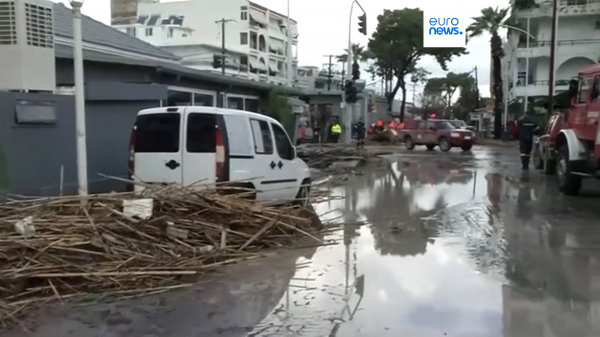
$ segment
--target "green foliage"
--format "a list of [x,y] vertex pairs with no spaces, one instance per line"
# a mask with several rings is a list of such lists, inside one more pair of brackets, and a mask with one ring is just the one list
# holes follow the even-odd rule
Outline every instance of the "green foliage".
[[289,105],[287,99],[283,96],[282,96],[277,88],[273,88],[269,93],[268,102],[268,111],[271,116],[278,121],[283,124],[287,123],[292,119],[293,115],[292,109]]
[[415,68],[415,69],[411,76],[411,81],[413,84],[426,83],[427,81],[428,76],[432,74],[431,73],[423,68],[418,67],[420,68]]
[[446,114],[450,114],[451,110],[452,100],[458,88],[461,88],[461,92],[471,90],[475,85],[473,77],[468,73],[458,73],[448,72],[445,77],[436,78],[432,78],[428,80],[425,86],[424,91],[429,94],[435,94],[439,95],[445,109]]
[[[371,56],[372,58],[372,53],[363,46],[357,43],[358,44],[352,44],[351,49],[353,62],[362,62],[367,61]],[[336,60],[343,63],[348,61],[348,50],[344,49],[345,53],[340,55],[336,55]]]
[[414,73],[418,70],[416,65],[423,56],[428,55],[434,56],[442,68],[447,71],[447,65],[453,57],[463,55],[467,53],[464,48],[423,48],[423,12],[419,9],[404,8],[400,10],[384,10],[383,14],[378,16],[378,25],[369,42],[368,47],[374,57],[373,69],[378,76],[387,77],[392,76],[396,78],[396,84],[387,95],[390,107],[399,89],[403,90],[400,119],[403,121],[406,103],[406,75]]

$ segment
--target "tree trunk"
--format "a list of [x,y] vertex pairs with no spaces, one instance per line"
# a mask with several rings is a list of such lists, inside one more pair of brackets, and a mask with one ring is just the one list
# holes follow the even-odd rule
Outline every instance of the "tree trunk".
[[402,98],[400,110],[400,123],[403,123],[404,121],[405,114],[406,100],[406,86],[404,82],[402,80],[401,86],[402,94]]
[[494,96],[494,139],[501,139],[502,117],[503,93],[503,83],[501,73],[501,59],[503,55],[502,42],[500,38],[497,34],[493,34],[491,41],[492,58],[493,66],[493,76],[494,84],[493,88]]

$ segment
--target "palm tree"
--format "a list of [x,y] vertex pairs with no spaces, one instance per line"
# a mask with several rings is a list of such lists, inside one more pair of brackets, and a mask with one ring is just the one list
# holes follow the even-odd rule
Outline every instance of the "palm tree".
[[474,22],[467,28],[468,36],[473,37],[479,36],[484,33],[488,33],[492,36],[490,41],[493,66],[493,78],[494,112],[494,130],[495,138],[500,138],[501,122],[502,116],[501,105],[503,101],[503,89],[501,71],[501,60],[505,54],[502,45],[502,40],[499,34],[499,29],[507,26],[508,21],[510,20],[509,15],[510,8],[503,9],[488,7],[481,10],[481,16],[473,18]]

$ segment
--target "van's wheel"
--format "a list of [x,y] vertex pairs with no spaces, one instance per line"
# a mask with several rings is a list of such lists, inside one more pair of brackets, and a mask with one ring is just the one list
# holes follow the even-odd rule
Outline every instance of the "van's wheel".
[[559,186],[560,191],[567,195],[575,195],[579,193],[581,187],[582,177],[577,175],[574,175],[572,169],[572,163],[569,159],[569,151],[567,145],[563,145],[559,150],[557,154],[556,168],[557,178]]
[[411,136],[407,136],[404,141],[406,149],[411,150],[413,150],[415,147],[414,141]]
[[533,164],[535,168],[539,170],[544,168],[544,161],[538,144],[533,151],[532,155],[533,159]]
[[441,137],[438,142],[440,150],[444,152],[448,152],[451,148],[447,138],[445,137]]
[[434,150],[434,149],[436,145],[432,144],[427,144],[426,146],[427,150]]
[[310,205],[309,194],[310,190],[308,186],[301,186],[299,189],[297,194],[295,203],[298,205],[306,208]]

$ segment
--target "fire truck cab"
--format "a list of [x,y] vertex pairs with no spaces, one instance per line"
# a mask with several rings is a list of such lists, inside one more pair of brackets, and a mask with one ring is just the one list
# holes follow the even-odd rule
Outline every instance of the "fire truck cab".
[[545,134],[539,138],[534,147],[533,156],[533,162],[536,168],[541,169],[547,174],[557,174],[559,191],[569,195],[575,195],[579,193],[583,178],[600,178],[600,130],[599,126],[600,112],[600,64],[595,64],[581,71],[578,77],[571,80],[567,96],[565,112],[553,115],[550,119]]

